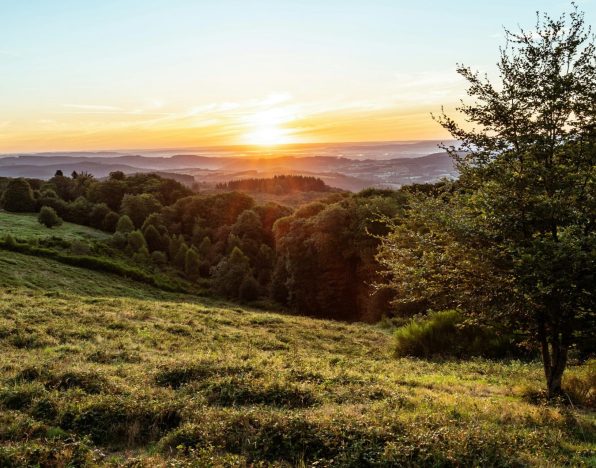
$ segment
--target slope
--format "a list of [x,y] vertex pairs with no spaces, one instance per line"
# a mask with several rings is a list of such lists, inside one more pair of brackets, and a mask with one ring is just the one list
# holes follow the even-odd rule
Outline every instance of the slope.
[[379,327],[323,321],[254,310],[185,295],[166,293],[134,282],[33,257],[0,250],[0,349],[3,358],[0,373],[0,466],[42,465],[211,466],[258,463],[286,466],[304,463],[328,466],[503,465],[590,464],[594,453],[594,414],[588,411],[536,405],[523,396],[529,390],[541,388],[540,365],[516,362],[500,363],[479,360],[467,362],[434,362],[393,358],[389,353],[391,336]]

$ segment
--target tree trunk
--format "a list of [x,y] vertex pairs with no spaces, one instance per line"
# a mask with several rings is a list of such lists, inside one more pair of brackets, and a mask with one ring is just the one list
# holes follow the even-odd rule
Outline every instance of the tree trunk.
[[547,394],[549,399],[562,395],[562,377],[567,364],[569,344],[569,334],[566,329],[562,333],[556,332],[551,332],[549,338],[547,334],[545,322],[539,321],[539,337],[541,345],[542,357],[547,387]]
[[550,399],[562,395],[562,389],[561,385],[563,373],[566,367],[568,350],[567,346],[557,340],[551,344],[551,366],[547,382],[548,398]]

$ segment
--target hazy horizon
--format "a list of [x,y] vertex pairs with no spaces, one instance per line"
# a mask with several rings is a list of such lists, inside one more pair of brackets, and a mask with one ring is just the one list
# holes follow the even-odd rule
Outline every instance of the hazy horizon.
[[[102,154],[119,156],[124,155],[138,155],[150,157],[166,157],[176,155],[198,155],[209,156],[201,153],[214,153],[218,155],[229,153],[234,156],[258,154],[264,157],[284,155],[300,149],[331,149],[335,150],[360,148],[364,149],[368,148],[372,149],[385,146],[397,146],[405,152],[418,148],[417,151],[410,151],[410,154],[417,154],[421,156],[429,154],[434,147],[437,152],[441,151],[438,145],[442,143],[447,144],[454,141],[450,139],[437,140],[433,139],[426,140],[362,141],[325,142],[307,143],[289,143],[265,147],[257,145],[218,145],[187,147],[141,148],[124,149],[120,148],[110,148],[61,150],[0,152],[0,158],[23,156],[83,155],[87,154],[101,157]],[[316,155],[304,155],[312,157]]]

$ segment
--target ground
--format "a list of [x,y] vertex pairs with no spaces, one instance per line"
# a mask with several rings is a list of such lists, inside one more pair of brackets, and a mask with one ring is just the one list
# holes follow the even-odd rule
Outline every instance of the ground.
[[378,326],[340,323],[265,312],[186,295],[167,293],[117,277],[69,266],[49,260],[0,250],[0,466],[42,465],[213,466],[275,465],[358,466],[449,466],[590,465],[595,463],[595,415],[587,409],[547,405],[528,397],[543,387],[543,380],[539,363],[472,361],[437,362],[395,358],[391,353],[391,334]]

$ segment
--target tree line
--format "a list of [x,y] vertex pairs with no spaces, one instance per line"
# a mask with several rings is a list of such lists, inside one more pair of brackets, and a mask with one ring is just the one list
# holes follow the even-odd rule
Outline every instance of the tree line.
[[280,195],[298,192],[328,192],[334,190],[323,182],[323,180],[312,176],[292,175],[277,175],[271,178],[251,178],[235,180],[217,184],[216,188],[220,190],[256,192]]

